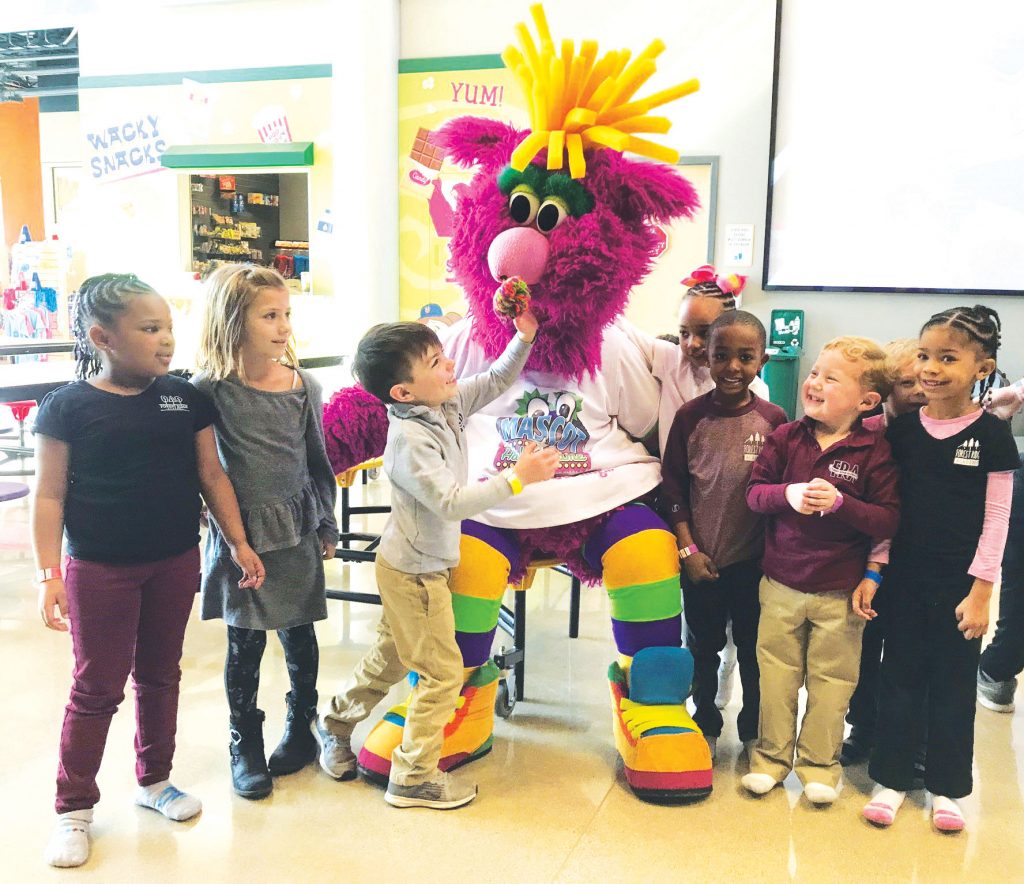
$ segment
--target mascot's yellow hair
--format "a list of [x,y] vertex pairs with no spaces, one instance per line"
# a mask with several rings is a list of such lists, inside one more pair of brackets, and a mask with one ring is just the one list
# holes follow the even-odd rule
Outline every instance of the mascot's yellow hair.
[[585,177],[584,148],[606,146],[618,151],[627,151],[674,164],[679,160],[679,152],[639,137],[635,133],[667,133],[672,123],[665,117],[647,115],[650,110],[692,93],[700,87],[696,78],[636,101],[630,99],[656,70],[655,58],[666,48],[658,38],[631,62],[629,49],[609,51],[597,61],[597,42],[584,40],[577,55],[572,40],[562,40],[561,54],[557,57],[543,8],[540,2],[529,7],[539,37],[539,50],[525,23],[515,26],[520,48],[509,45],[502,54],[503,61],[516,77],[528,102],[532,130],[512,153],[511,166],[521,172],[547,146],[547,169],[562,170],[566,153],[572,179]]

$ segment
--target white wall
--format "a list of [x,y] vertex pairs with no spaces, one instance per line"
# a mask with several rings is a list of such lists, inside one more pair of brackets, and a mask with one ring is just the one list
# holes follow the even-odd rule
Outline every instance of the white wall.
[[[975,297],[846,293],[764,293],[760,287],[767,187],[773,66],[775,4],[769,0],[694,0],[672,5],[656,0],[564,0],[548,1],[546,8],[554,40],[596,38],[602,50],[627,47],[638,53],[657,35],[669,47],[658,60],[658,72],[643,92],[653,91],[697,75],[703,84],[699,93],[658,110],[675,121],[668,139],[685,154],[721,156],[718,211],[718,255],[722,254],[725,224],[755,223],[755,266],[741,271],[750,277],[743,305],[766,320],[772,308],[803,308],[807,322],[806,347],[813,354],[829,338],[845,333],[868,335],[882,340],[913,335],[932,313],[960,303],[975,303]],[[402,58],[497,53],[513,40],[516,21],[530,21],[527,0],[401,0],[401,52]],[[1006,330],[1000,366],[1013,377],[1024,375],[1024,348],[1012,345],[1024,329],[1024,299],[989,298],[984,300],[1000,312]],[[879,133],[878,157],[884,157],[886,135]],[[672,316],[666,315],[666,331],[672,327]]]
[[398,318],[397,65],[399,39],[399,0],[364,0],[346,5],[345,25],[338,37],[334,58],[333,116],[335,123],[335,236],[340,253],[335,260],[336,297],[342,321],[338,332],[347,347],[342,352],[352,353],[361,334],[373,324]]
[[331,15],[340,7],[329,0],[144,0],[93,0],[93,11],[80,19],[81,76],[96,76],[195,70],[215,70],[331,63],[340,37]]

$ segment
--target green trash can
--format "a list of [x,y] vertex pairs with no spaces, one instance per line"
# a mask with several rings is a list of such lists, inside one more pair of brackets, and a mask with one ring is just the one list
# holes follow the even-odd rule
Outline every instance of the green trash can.
[[770,400],[782,408],[791,420],[795,419],[800,383],[800,363],[804,333],[804,314],[802,310],[772,310],[767,351],[770,360],[762,370],[763,378],[769,388]]
[[800,359],[803,352],[796,348],[786,347],[782,348],[768,347],[769,360],[762,370],[762,376],[769,389],[770,401],[780,406],[792,421],[796,416],[796,407],[800,384]]

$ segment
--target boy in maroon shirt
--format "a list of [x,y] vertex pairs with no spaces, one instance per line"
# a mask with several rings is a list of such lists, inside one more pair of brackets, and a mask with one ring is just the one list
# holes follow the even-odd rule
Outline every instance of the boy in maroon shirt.
[[740,740],[749,747],[757,736],[759,705],[756,647],[759,610],[758,594],[764,539],[763,517],[750,511],[744,497],[752,466],[768,434],[788,420],[783,409],[754,395],[748,388],[765,362],[765,330],[758,318],[744,311],[728,311],[711,324],[707,339],[710,373],[716,389],[684,404],[677,413],[665,445],[660,498],[665,519],[675,528],[681,561],[687,645],[694,657],[693,699],[696,705],[694,719],[703,732],[714,756],[724,719],[716,704],[719,656],[726,643],[726,627],[731,618],[743,692],[743,705],[737,721]]
[[[892,538],[898,525],[897,469],[882,431],[862,426],[861,418],[889,395],[894,379],[884,351],[870,339],[841,336],[825,344],[801,390],[805,418],[783,425],[769,436],[753,468],[746,498],[751,509],[767,516],[757,656],[761,675],[760,732],[743,786],[754,794],[766,794],[794,768],[810,801],[823,805],[834,802],[842,773],[838,760],[843,738],[844,716],[857,681],[864,620],[853,612],[865,591],[880,582],[877,565],[865,567],[873,540]],[[806,711],[797,737],[798,692],[805,681],[808,694]]]

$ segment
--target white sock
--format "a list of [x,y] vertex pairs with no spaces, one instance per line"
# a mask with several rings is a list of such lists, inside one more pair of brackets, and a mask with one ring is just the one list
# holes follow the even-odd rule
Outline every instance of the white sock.
[[804,793],[810,802],[817,805],[829,805],[835,802],[838,796],[837,789],[826,784],[814,782],[810,782],[804,785]]
[[57,867],[76,867],[86,863],[90,852],[89,831],[93,816],[93,808],[73,811],[58,815],[56,824],[44,851],[44,858],[49,865]]
[[763,773],[748,773],[741,778],[741,785],[750,792],[757,795],[767,794],[777,785],[777,781],[770,775]]
[[197,815],[202,809],[201,801],[196,797],[183,792],[171,785],[169,779],[149,786],[140,786],[137,792],[135,801],[138,805],[156,810],[168,818],[175,821],[185,821]]

